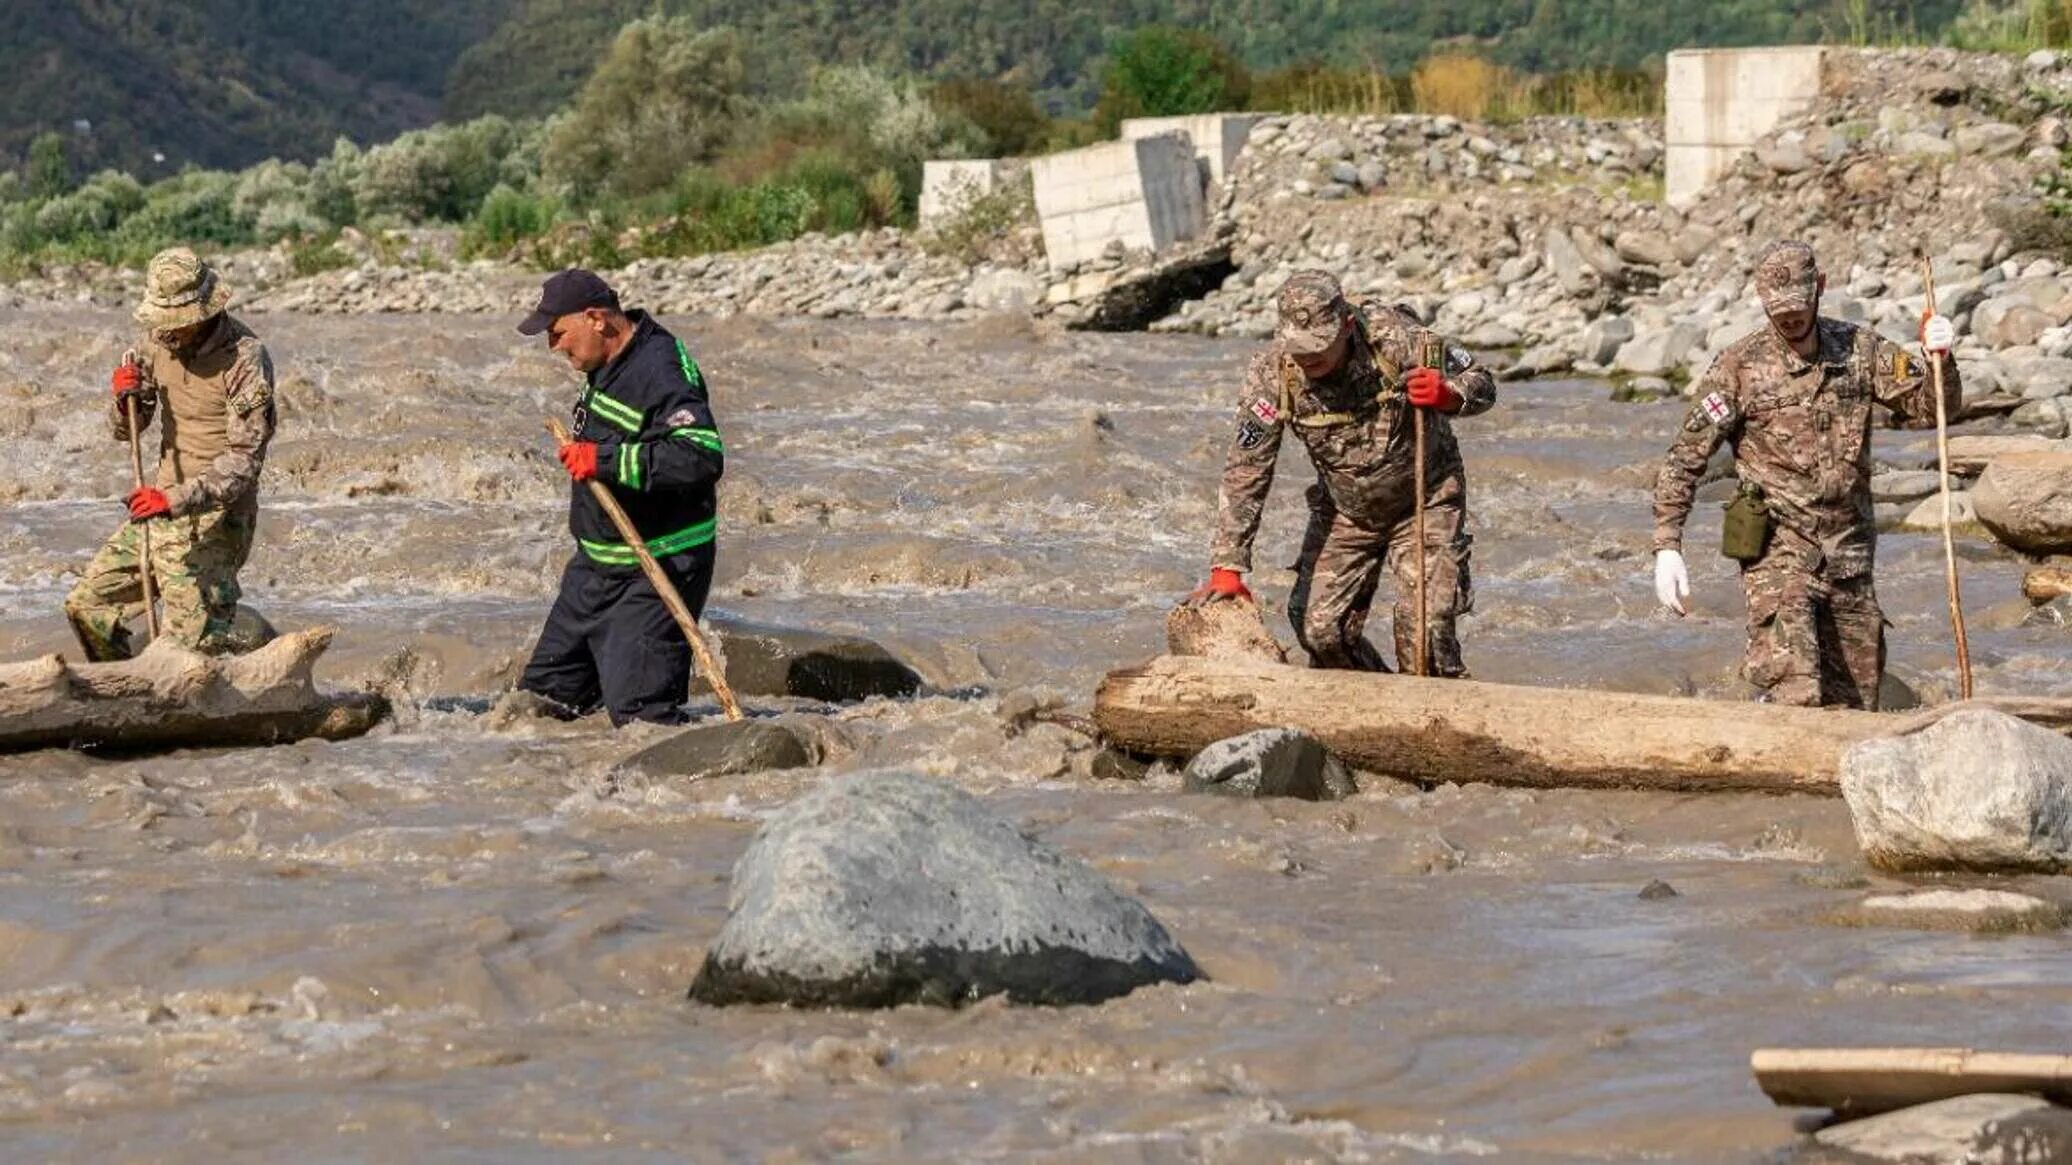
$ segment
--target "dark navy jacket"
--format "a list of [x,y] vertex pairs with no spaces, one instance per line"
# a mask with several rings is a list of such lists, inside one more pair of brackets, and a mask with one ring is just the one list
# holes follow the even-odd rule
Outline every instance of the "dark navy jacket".
[[[607,484],[657,560],[695,552],[709,554],[716,535],[716,484],[723,472],[723,447],[709,404],[705,379],[686,347],[645,312],[632,311],[635,334],[616,359],[588,376],[587,390],[573,411],[575,439],[598,444],[597,480]],[[588,561],[610,573],[638,571],[638,561],[586,484],[573,483],[569,526]]]

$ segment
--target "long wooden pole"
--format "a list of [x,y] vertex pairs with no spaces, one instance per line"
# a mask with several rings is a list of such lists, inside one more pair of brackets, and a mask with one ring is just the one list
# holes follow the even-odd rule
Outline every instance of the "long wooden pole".
[[[1931,363],[1937,426],[1937,442],[1942,505],[1942,529],[1945,551],[1947,592],[1955,643],[1961,699],[1970,699],[1973,694],[1973,678],[1962,606],[1961,589],[1954,547],[1952,494],[1950,488],[1948,423],[1942,352],[1926,353]],[[1922,258],[1925,290],[1925,302],[1930,315],[1938,314],[1932,260],[1924,254]]]
[[[1414,454],[1413,461],[1414,487],[1414,535],[1417,551],[1417,567],[1414,592],[1416,645],[1413,654],[1414,673],[1420,677],[1429,675],[1429,629],[1427,597],[1428,551],[1426,544],[1426,441],[1425,409],[1412,404]],[[1430,353],[1420,351],[1420,367],[1432,367],[1443,361],[1443,354],[1436,362]]]
[[[640,533],[604,484],[593,479],[587,483],[595,497],[610,518],[625,544],[633,550],[643,571],[685,635],[701,671],[710,683],[729,722],[741,720],[744,713],[676,587],[649,552]],[[546,426],[560,447],[571,443],[570,434],[560,420],[549,418]]]
[[[137,522],[139,534],[139,577],[148,632],[154,641],[159,637],[160,629],[156,606],[152,564],[150,526],[148,520]],[[131,393],[124,396],[130,453],[133,467],[134,488],[141,489],[145,486],[136,395]],[[124,361],[127,366],[136,364],[136,353],[131,351],[125,353]]]

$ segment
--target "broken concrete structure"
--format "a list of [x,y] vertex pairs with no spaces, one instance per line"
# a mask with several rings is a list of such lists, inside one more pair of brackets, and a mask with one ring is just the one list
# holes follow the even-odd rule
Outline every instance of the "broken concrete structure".
[[1197,158],[1207,163],[1207,180],[1220,186],[1224,184],[1253,128],[1270,115],[1258,113],[1213,113],[1198,115],[1126,119],[1121,122],[1120,135],[1125,142],[1175,132],[1186,133],[1193,143]]
[[1682,207],[1692,203],[1708,185],[1726,171],[1763,136],[1791,116],[1809,107],[1820,95],[1825,50],[1816,46],[1687,50],[1668,53],[1666,73],[1666,197],[1671,206]]
[[1031,164],[1036,201],[1048,262],[1055,270],[1100,258],[1111,246],[1155,251],[1200,236],[1206,227],[1206,204],[1192,140],[1184,134],[1170,133],[1100,145],[1034,159]]
[[925,230],[953,220],[976,199],[989,195],[1010,181],[1014,164],[1006,160],[984,159],[980,160],[932,160],[924,163],[923,180],[918,209],[919,226]]

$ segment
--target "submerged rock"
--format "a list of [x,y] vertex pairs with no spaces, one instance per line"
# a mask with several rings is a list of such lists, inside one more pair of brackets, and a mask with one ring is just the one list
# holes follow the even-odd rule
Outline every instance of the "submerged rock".
[[1185,790],[1237,797],[1291,797],[1314,801],[1338,801],[1357,792],[1357,786],[1348,768],[1315,737],[1295,729],[1277,728],[1257,731],[1219,741],[1198,753],[1184,771]]
[[[1990,1162],[2018,1165],[2072,1160],[2072,1112],[2030,1095],[1971,1094],[1833,1126],[1818,1133],[1813,1140],[1822,1148],[1849,1154],[1840,1160],[1908,1165],[1971,1165]],[[1815,1161],[1838,1158],[1811,1157]]]
[[1860,844],[1872,864],[1891,870],[2032,870],[2050,872],[2072,866],[2072,743],[2057,733],[1992,710],[1968,709],[1956,712],[1915,735],[1869,739],[1849,748],[1842,759],[1841,782]]
[[1874,896],[1863,901],[1860,919],[1867,924],[1920,929],[1976,931],[1980,932],[2053,930],[2064,926],[2066,910],[2056,903],[2028,895],[1996,890],[1933,890],[1914,893]]
[[1094,870],[1028,836],[960,789],[916,775],[888,770],[831,781],[781,810],[765,824],[735,869],[728,918],[690,990],[691,998],[708,1004],[771,1003],[825,1007],[887,1007],[910,1003],[956,1006],[1000,993],[1021,1004],[1097,1003],[1154,982],[1188,983],[1201,976],[1191,958],[1142,905],[1122,895]]
[[717,615],[709,620],[725,655],[727,680],[737,694],[799,697],[830,702],[851,702],[877,697],[901,698],[918,694],[925,685],[919,674],[881,645],[865,638],[763,624]]
[[828,756],[827,735],[841,730],[817,718],[792,715],[769,720],[751,719],[693,726],[631,756],[617,766],[618,770],[648,776],[696,780],[719,776],[808,767],[820,764]]

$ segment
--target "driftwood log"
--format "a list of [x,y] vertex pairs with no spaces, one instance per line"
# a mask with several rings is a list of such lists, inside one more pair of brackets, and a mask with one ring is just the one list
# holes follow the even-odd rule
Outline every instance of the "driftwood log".
[[1168,656],[1108,674],[1096,694],[1095,721],[1108,742],[1134,753],[1184,758],[1221,739],[1272,726],[1307,730],[1356,768],[1423,783],[1478,782],[1516,786],[1838,794],[1840,756],[1848,745],[1875,736],[1918,731],[1960,707],[1991,707],[2062,730],[2072,722],[2072,702],[2045,699],[1981,700],[1951,704],[1904,716],[1585,690],[1540,688],[1394,675],[1304,669],[1254,661]]
[[168,748],[267,745],[314,737],[337,741],[366,733],[389,713],[387,701],[372,694],[325,695],[316,689],[311,671],[334,634],[329,628],[286,634],[248,655],[218,658],[201,655],[162,640],[153,643],[135,659],[117,663],[70,665],[56,654],[26,663],[0,665],[0,753],[55,747],[136,750]]
[[1853,1048],[1849,1049],[1758,1049],[1751,1056],[1751,1067],[1760,1087],[1779,1106],[1832,1109],[1844,1117],[1856,1118],[1975,1093],[2035,1094],[2060,1105],[2072,1104],[2072,1055],[2011,1053],[1948,1048]]

